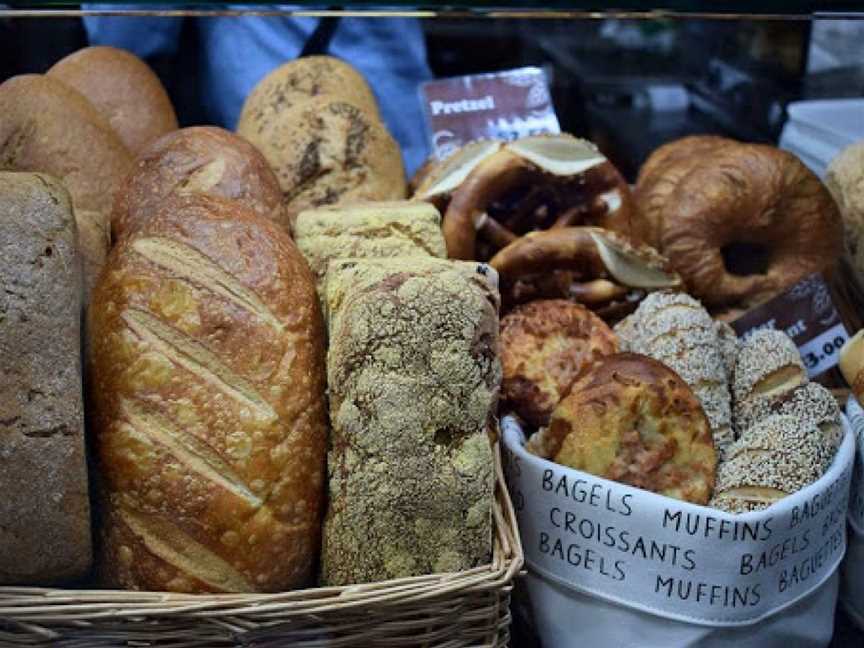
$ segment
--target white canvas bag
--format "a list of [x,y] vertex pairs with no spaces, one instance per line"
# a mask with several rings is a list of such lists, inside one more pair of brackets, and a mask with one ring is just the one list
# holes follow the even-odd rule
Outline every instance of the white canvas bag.
[[849,420],[857,439],[857,445],[850,497],[848,524],[849,532],[847,554],[841,570],[842,576],[841,601],[845,610],[862,629],[864,629],[864,411],[854,397],[850,397],[846,409]]
[[838,585],[837,568],[846,550],[845,524],[855,444],[849,423],[844,419],[844,439],[830,468],[821,479],[763,511],[737,516],[637,489],[555,464],[526,452],[524,434],[513,417],[503,419],[505,471],[518,519],[528,569],[526,588],[536,627],[546,648],[565,648],[569,646],[661,648],[731,646],[738,648],[802,648],[828,645],[832,632]]

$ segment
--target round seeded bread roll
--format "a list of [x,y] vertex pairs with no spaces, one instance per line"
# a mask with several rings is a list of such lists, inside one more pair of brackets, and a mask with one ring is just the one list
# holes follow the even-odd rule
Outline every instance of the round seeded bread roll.
[[72,197],[78,233],[78,242],[83,264],[85,292],[89,293],[104,262],[109,243],[108,221],[115,192],[131,166],[131,155],[103,117],[79,92],[52,78],[39,75],[21,75],[9,79],[0,86],[0,169],[49,173],[61,180]]
[[502,397],[523,419],[535,426],[545,425],[555,407],[581,373],[589,371],[597,360],[618,351],[617,337],[599,317],[583,306],[564,300],[538,300],[517,307],[501,319],[501,356],[503,372]]
[[47,71],[47,75],[72,87],[84,96],[107,120],[123,142],[132,153],[137,153],[153,140],[178,127],[176,115],[172,104],[160,80],[146,63],[128,51],[111,47],[100,46],[84,48],[62,59]]
[[379,121],[355,105],[327,97],[322,97],[297,104],[254,124],[242,121],[237,131],[260,149],[275,172],[283,192],[284,205],[292,222],[300,211],[325,205],[366,200],[396,200],[405,198],[406,182],[398,145]]
[[671,369],[650,357],[629,353],[620,353],[600,359],[594,369],[578,381],[553,412],[546,436],[546,446],[555,462],[607,478],[675,498],[704,505],[711,495],[714,484],[717,460],[709,424],[699,402],[685,382]]
[[797,348],[792,340],[783,332],[771,329],[756,331],[741,342],[737,356],[732,386],[734,399],[733,422],[739,437],[754,417],[747,413],[756,408],[766,406],[772,402],[781,398],[797,387],[807,382],[807,375]]
[[362,75],[348,63],[330,56],[309,56],[290,61],[272,71],[255,86],[244,103],[237,129],[241,133],[267,128],[266,124],[286,111],[310,99],[325,97],[348,102],[364,111],[371,118],[379,118],[378,107],[372,92]]
[[721,463],[718,473],[716,490],[711,505],[731,513],[739,513],[763,509],[782,498],[797,491],[818,479],[830,464],[834,449],[825,440],[816,425],[791,415],[775,414],[764,419],[746,431],[727,453],[727,460]]
[[261,153],[242,137],[220,128],[207,126],[186,128],[169,133],[155,141],[138,156],[132,171],[117,195],[111,219],[112,233],[116,240],[137,228],[156,213],[170,195],[204,194],[237,200],[246,207],[288,229],[288,223],[282,207],[282,193],[274,173]]

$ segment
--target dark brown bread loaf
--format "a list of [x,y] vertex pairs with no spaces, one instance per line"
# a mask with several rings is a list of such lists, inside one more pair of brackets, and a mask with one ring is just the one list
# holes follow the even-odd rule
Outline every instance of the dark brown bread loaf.
[[46,74],[78,91],[102,114],[129,150],[133,153],[137,153],[154,140],[178,127],[176,115],[168,95],[157,76],[146,63],[128,51],[111,47],[100,46],[83,48],[57,62]]
[[57,179],[38,174],[0,172],[0,377],[0,574],[0,584],[43,584],[83,576],[92,561],[89,499],[85,464],[80,349],[80,298],[81,272],[75,238],[75,224],[69,196]]
[[46,172],[61,180],[72,197],[78,233],[79,247],[83,263],[85,289],[88,294],[104,262],[109,243],[108,221],[114,194],[128,171],[132,161],[129,152],[107,122],[83,96],[65,84],[48,77],[36,75],[21,75],[5,81],[0,87],[0,170]]
[[170,195],[207,194],[237,200],[254,211],[288,228],[282,207],[282,193],[277,179],[263,155],[242,137],[217,127],[191,127],[172,132],[154,142],[139,155],[121,190],[117,194],[111,219],[112,231],[115,241],[157,213],[161,205]]
[[101,570],[108,584],[129,588],[192,592],[279,591],[305,585],[312,575],[319,548],[326,434],[323,324],[311,272],[285,231],[235,201],[202,195],[176,197],[156,216],[113,248],[89,310],[92,419],[104,485],[105,531]]

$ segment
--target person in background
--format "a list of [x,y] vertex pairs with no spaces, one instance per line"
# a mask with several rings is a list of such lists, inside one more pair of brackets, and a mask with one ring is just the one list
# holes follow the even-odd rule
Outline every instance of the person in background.
[[[246,96],[264,76],[280,65],[303,54],[327,54],[338,57],[355,66],[366,78],[375,93],[386,125],[400,145],[408,177],[427,159],[428,151],[418,85],[432,77],[427,61],[423,33],[419,20],[404,18],[316,18],[271,16],[220,16],[196,18],[200,41],[199,82],[205,116],[211,123],[234,130]],[[84,22],[90,44],[124,48],[143,58],[177,53],[183,18],[151,16],[85,16]],[[95,5],[84,5],[89,9],[103,8]]]

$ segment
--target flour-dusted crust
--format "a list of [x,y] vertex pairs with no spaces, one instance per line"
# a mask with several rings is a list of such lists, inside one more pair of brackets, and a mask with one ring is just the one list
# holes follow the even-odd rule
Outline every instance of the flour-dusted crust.
[[357,203],[333,207],[324,207],[299,213],[294,228],[294,239],[312,269],[322,293],[328,265],[331,261],[344,258],[385,258],[399,256],[427,256],[446,258],[446,249],[441,231],[441,216],[432,204],[414,201],[384,201],[380,202]]
[[491,549],[493,481],[492,453],[487,433],[494,414],[501,377],[498,355],[498,296],[492,270],[481,264],[412,257],[380,260],[343,260],[332,262],[327,281],[330,341],[328,371],[332,440],[328,459],[329,507],[324,528],[322,571],[326,584],[342,584],[469,569],[489,561]]
[[235,200],[288,230],[289,224],[282,206],[282,195],[278,180],[263,155],[243,137],[217,127],[205,126],[186,128],[174,131],[155,141],[138,155],[132,169],[117,194],[111,217],[112,236],[117,240],[156,215],[165,201],[172,195],[206,194]]
[[59,180],[40,174],[0,172],[0,357],[0,493],[0,584],[45,585],[86,575],[92,560],[89,502],[85,455],[80,348],[81,273],[71,201]]
[[631,353],[622,353],[603,358],[593,370],[574,385],[570,393],[555,409],[550,422],[547,442],[559,446],[553,457],[554,462],[678,499],[700,504],[708,503],[714,485],[717,460],[709,424],[700,404],[686,383],[668,367],[649,357]]
[[525,421],[534,426],[544,426],[557,404],[566,394],[578,376],[591,370],[597,360],[618,351],[617,337],[599,317],[583,306],[564,300],[538,300],[515,308],[501,320],[501,356],[503,371],[502,396],[508,407],[512,407]]
[[318,554],[326,445],[324,331],[311,273],[285,231],[236,202],[201,194],[172,199],[159,214],[114,247],[89,310],[92,422],[103,485],[102,499],[106,515],[101,570],[105,583],[126,588],[188,592],[281,591],[310,584]]

